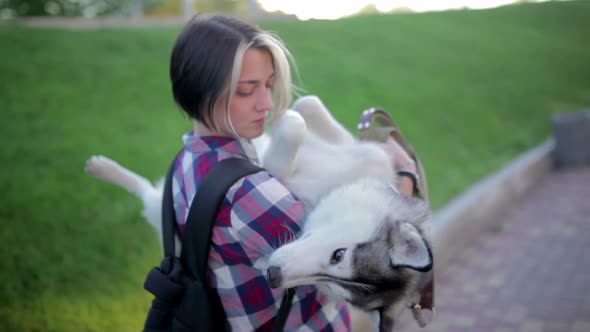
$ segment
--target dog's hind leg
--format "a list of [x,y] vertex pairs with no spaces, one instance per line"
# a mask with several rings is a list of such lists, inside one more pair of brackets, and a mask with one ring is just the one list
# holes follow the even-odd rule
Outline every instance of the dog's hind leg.
[[330,143],[337,144],[348,144],[354,142],[355,140],[352,134],[341,125],[332,115],[322,102],[317,96],[305,96],[296,100],[292,108],[297,111],[303,117],[310,132],[320,137]]
[[113,160],[107,157],[99,155],[96,155],[87,160],[85,167],[86,172],[95,177],[119,186],[138,196],[140,199],[144,200],[147,193],[156,189],[149,180],[137,174],[122,166]]
[[142,200],[144,207],[142,213],[146,220],[157,230],[158,234],[161,234],[162,185],[153,186],[151,182],[145,178],[133,172],[107,157],[99,156],[93,156],[86,161],[85,171],[95,177],[123,188],[134,194]]

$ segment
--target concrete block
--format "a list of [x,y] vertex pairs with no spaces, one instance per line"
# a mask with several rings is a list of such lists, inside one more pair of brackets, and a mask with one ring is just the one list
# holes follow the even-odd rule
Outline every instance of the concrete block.
[[577,111],[555,114],[552,119],[555,142],[555,148],[553,156],[556,168],[570,168],[590,166],[590,110]]

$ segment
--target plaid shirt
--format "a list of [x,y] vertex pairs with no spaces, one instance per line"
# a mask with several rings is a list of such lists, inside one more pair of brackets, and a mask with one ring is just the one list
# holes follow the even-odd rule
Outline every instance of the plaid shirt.
[[[212,235],[212,243],[209,255],[207,281],[219,294],[229,323],[234,331],[270,331],[285,289],[271,289],[265,277],[265,271],[254,266],[262,267],[266,258],[291,236],[290,231],[299,234],[304,222],[303,204],[279,181],[265,170],[245,177],[237,181],[228,191],[220,207]],[[191,131],[183,136],[185,147],[178,157],[173,182],[174,205],[181,235],[194,196],[204,175],[219,161],[232,157],[243,157],[258,165],[255,149],[247,140],[216,136],[207,136],[207,131],[199,127],[200,136]],[[335,302],[313,286],[299,286],[296,291],[284,331],[350,331],[350,319],[346,305],[342,302]]]

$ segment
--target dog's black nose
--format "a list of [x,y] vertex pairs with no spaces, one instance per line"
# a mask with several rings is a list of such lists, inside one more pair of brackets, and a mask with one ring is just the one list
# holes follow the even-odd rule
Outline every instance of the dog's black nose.
[[269,282],[269,284],[272,288],[276,288],[280,287],[282,277],[281,274],[281,268],[277,266],[272,266],[268,268],[267,273],[267,278]]

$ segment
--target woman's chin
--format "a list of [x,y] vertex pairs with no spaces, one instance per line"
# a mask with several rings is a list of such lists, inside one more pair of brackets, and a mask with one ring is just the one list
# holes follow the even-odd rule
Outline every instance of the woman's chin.
[[246,131],[242,133],[238,133],[240,136],[241,137],[248,139],[253,139],[259,137],[263,134],[264,131],[264,127],[262,126],[261,128],[257,128]]

